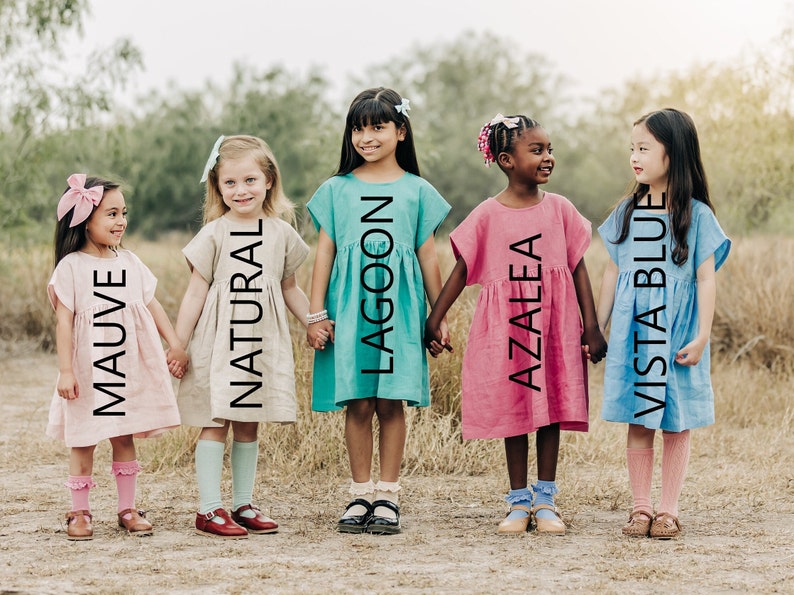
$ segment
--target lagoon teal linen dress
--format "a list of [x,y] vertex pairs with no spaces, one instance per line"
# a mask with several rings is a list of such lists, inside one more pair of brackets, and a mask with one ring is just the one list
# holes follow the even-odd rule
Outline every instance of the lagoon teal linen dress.
[[654,210],[635,209],[628,238],[620,244],[612,243],[618,238],[626,201],[621,203],[598,229],[611,259],[617,264],[619,271],[615,293],[605,370],[602,416],[604,420],[642,425],[648,428],[678,432],[708,425],[714,422],[714,398],[710,376],[710,352],[708,343],[699,364],[689,367],[675,363],[675,354],[693,339],[698,333],[697,269],[709,256],[714,255],[715,271],[721,267],[728,255],[731,244],[710,208],[700,201],[692,199],[692,223],[687,236],[690,257],[679,267],[672,262],[673,245],[667,213]]
[[426,306],[424,285],[416,251],[435,231],[451,208],[433,186],[421,177],[406,173],[397,180],[386,183],[367,183],[350,174],[332,177],[320,186],[307,206],[316,227],[324,230],[334,242],[337,250],[326,297],[329,318],[335,321],[335,342],[328,344],[324,350],[315,352],[313,382],[312,409],[316,411],[340,410],[351,400],[372,397],[405,401],[412,406],[426,406],[430,403],[428,369],[423,340]]

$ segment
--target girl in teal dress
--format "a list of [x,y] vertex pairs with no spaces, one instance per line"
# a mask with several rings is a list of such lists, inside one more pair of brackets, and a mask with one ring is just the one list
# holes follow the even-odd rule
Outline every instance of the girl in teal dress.
[[[611,316],[612,320],[605,370],[603,416],[604,420],[628,423],[627,466],[634,505],[628,522],[622,529],[623,535],[667,539],[679,536],[678,502],[686,472],[690,450],[690,430],[714,423],[714,399],[709,370],[709,338],[715,306],[716,289],[715,274],[727,257],[731,244],[716,221],[701,160],[696,127],[688,115],[672,108],[650,113],[636,121],[632,132],[630,164],[637,180],[632,195],[621,202],[599,229],[610,257],[603,277],[597,314],[602,332]],[[654,515],[650,497],[654,454],[653,446],[656,429],[663,432],[661,496],[658,512]]]
[[[312,405],[314,411],[345,410],[345,436],[352,477],[350,492],[353,498],[336,526],[340,532],[400,533],[400,516],[398,503],[399,477],[406,435],[403,401],[412,406],[429,406],[429,377],[422,336],[426,315],[426,298],[433,305],[442,287],[433,234],[451,208],[432,186],[420,177],[408,114],[409,102],[391,89],[376,88],[363,91],[351,102],[347,118],[338,173],[320,186],[307,206],[319,234],[311,288],[308,341],[315,348]],[[373,446],[372,420],[376,414],[379,422],[380,479],[375,485],[371,477]]]

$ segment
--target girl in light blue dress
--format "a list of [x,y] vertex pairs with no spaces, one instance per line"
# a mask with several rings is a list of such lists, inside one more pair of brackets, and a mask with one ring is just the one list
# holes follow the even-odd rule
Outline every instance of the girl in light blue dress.
[[[715,274],[729,254],[730,242],[716,221],[702,164],[696,128],[689,115],[672,108],[649,113],[635,122],[631,138],[631,159],[636,181],[632,196],[623,200],[598,229],[611,258],[604,273],[597,312],[601,330],[612,319],[605,370],[603,420],[628,423],[627,464],[634,505],[628,523],[621,529],[624,535],[667,539],[679,536],[678,504],[690,453],[690,430],[714,423],[714,394],[711,386],[709,340],[715,305],[716,289]],[[654,455],[653,446],[655,430],[663,430],[661,502],[655,516],[650,497]]]
[[[389,88],[363,90],[352,102],[347,117],[338,173],[320,186],[307,206],[319,234],[311,288],[308,340],[315,350],[312,403],[313,411],[345,410],[345,436],[352,476],[350,492],[353,498],[336,527],[340,532],[400,533],[398,498],[400,470],[406,435],[403,402],[411,406],[429,406],[429,378],[423,338],[427,298],[432,306],[441,290],[441,280],[433,235],[451,208],[435,189],[419,175],[408,111],[408,101]],[[380,477],[376,486],[371,479],[373,444],[372,420],[376,414],[379,422]]]

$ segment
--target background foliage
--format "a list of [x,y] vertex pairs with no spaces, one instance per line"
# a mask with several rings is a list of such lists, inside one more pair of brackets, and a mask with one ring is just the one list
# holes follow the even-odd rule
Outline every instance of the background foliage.
[[[86,63],[84,76],[72,81],[58,75],[66,38],[80,34],[87,0],[2,0],[0,8],[0,166],[0,232],[16,242],[49,241],[55,207],[70,172],[84,171],[125,181],[132,229],[151,237],[173,230],[194,230],[199,224],[203,187],[197,182],[211,144],[219,134],[247,133],[260,136],[271,144],[280,163],[288,196],[302,205],[336,166],[348,98],[340,102],[329,100],[329,82],[319,70],[300,77],[279,67],[256,70],[238,65],[229,84],[206,83],[199,89],[167,88],[136,98],[136,111],[121,110],[113,101],[131,73],[142,66],[139,51],[123,38],[97,51]],[[566,92],[566,84],[543,55],[522,55],[493,35],[469,32],[448,43],[421,46],[350,81],[348,99],[365,86],[392,86],[412,100],[412,119],[422,172],[454,206],[446,225],[449,230],[483,198],[498,191],[506,181],[498,168],[485,169],[475,143],[480,126],[497,112],[524,113],[541,121],[551,134],[558,162],[549,189],[566,195],[597,225],[631,182],[627,144],[632,122],[644,112],[668,105],[689,111],[697,123],[718,216],[729,233],[792,233],[794,106],[794,45],[790,26],[776,41],[775,51],[746,55],[734,63],[704,65],[656,79],[639,79],[584,103]],[[304,219],[304,232],[313,233]]]

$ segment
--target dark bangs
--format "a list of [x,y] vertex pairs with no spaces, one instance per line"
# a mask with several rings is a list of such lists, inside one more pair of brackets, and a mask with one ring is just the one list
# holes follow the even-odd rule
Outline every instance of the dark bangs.
[[349,129],[354,127],[359,128],[371,125],[382,124],[391,121],[398,127],[402,124],[396,119],[398,113],[394,107],[375,97],[363,100],[354,105],[348,114],[347,125]]

